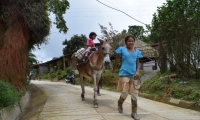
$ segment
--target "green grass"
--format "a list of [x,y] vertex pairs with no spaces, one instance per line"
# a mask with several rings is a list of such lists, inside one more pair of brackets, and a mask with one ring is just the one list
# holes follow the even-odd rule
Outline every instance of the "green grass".
[[18,103],[19,106],[19,102],[22,95],[22,92],[20,91],[18,91],[14,88],[8,83],[1,80],[0,81],[0,109],[1,109],[8,106],[13,105],[16,103]]
[[151,94],[158,95],[162,97],[172,97],[178,99],[186,100],[189,101],[200,102],[200,80],[194,79],[187,79],[180,77],[182,76],[168,77],[173,74],[168,72],[167,72],[164,74],[160,74],[160,72],[159,71],[156,75],[149,80],[145,81],[142,86],[140,92],[145,93]]

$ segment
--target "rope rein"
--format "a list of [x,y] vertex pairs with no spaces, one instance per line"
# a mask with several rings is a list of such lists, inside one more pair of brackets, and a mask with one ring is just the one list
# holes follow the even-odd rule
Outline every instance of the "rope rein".
[[[135,78],[130,78],[131,82],[132,82],[133,86],[136,90],[140,90],[140,86],[139,88],[137,87],[141,85],[141,78],[139,76],[137,80],[133,79]],[[137,83],[136,85],[134,81],[137,81]]]

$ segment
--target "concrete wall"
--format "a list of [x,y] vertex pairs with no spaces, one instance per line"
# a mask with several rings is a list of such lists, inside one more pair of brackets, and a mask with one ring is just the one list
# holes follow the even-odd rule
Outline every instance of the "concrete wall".
[[27,93],[22,97],[21,102],[21,110],[20,107],[18,105],[14,105],[14,108],[13,106],[9,106],[0,110],[0,120],[14,120],[18,119],[18,117],[21,113],[25,111],[25,110],[28,106],[28,105],[30,98],[30,94],[29,92],[25,92]]

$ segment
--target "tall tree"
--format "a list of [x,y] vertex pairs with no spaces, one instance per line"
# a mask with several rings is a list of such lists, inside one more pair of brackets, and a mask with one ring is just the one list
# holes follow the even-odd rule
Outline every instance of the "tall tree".
[[[144,27],[143,26],[133,25],[131,26],[129,26],[128,32],[134,36],[135,38],[140,40],[146,43],[152,43],[152,42],[148,33],[149,33],[149,31],[144,29]],[[147,29],[149,26],[146,26]]]
[[76,52],[78,50],[83,47],[84,49],[86,45],[86,43],[87,37],[85,35],[81,34],[82,35],[76,35],[72,36],[70,40],[65,39],[63,42],[63,45],[66,45],[65,49],[64,47],[63,50],[63,54],[66,55],[72,54]]
[[169,63],[170,71],[176,72],[180,74],[185,77],[193,77],[200,78],[200,68],[199,70],[200,56],[199,52],[200,44],[200,16],[200,1],[198,0],[167,0],[167,3],[166,3],[157,9],[157,13],[154,14],[150,30],[151,30],[151,39],[155,41],[160,43],[160,60],[161,72],[165,72],[167,70],[166,66],[167,62]]
[[48,16],[50,12],[55,14],[56,18],[54,23],[60,31],[66,33],[68,28],[67,28],[65,20],[63,19],[63,15],[68,8],[69,4],[67,0],[1,0],[0,3],[0,48],[0,80],[4,80],[22,89],[23,89],[26,82],[26,77],[28,69],[28,51],[36,46],[40,46],[43,43],[47,43],[46,35],[48,37],[51,24],[51,20]]
[[129,26],[129,30],[128,28],[129,34],[130,32],[133,36],[134,34],[134,37],[138,39],[142,39],[144,36],[145,31],[143,27],[144,26],[140,26],[134,25],[133,26]]

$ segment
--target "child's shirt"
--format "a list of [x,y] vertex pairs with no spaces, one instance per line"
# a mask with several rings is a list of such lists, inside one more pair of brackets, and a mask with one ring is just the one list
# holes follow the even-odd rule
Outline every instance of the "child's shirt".
[[119,72],[119,76],[127,77],[132,78],[133,76],[133,74],[134,76],[136,72],[137,60],[138,58],[142,58],[143,57],[141,53],[137,48],[135,51],[136,52],[131,52],[127,51],[126,47],[119,47],[115,52],[119,55],[120,55],[122,62],[121,67]]
[[92,39],[88,38],[86,44],[87,48],[88,46],[95,47],[94,43]]

